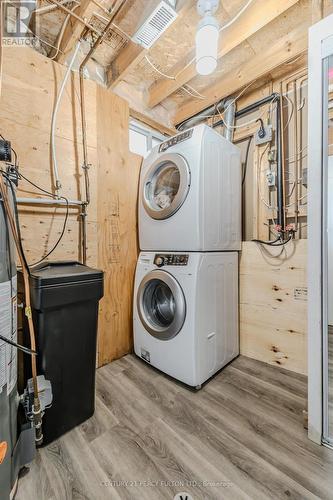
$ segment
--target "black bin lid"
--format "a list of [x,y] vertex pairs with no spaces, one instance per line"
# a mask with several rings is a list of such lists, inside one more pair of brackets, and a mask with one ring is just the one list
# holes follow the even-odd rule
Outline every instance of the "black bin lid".
[[99,281],[103,279],[103,271],[91,268],[76,261],[58,261],[54,262],[48,262],[42,263],[31,269],[31,274],[30,279],[31,285],[35,288],[39,288],[44,286],[70,283],[74,283],[97,280]]

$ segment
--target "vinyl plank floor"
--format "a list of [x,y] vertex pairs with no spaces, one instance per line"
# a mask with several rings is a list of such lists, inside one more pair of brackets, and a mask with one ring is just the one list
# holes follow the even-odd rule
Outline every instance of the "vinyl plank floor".
[[310,442],[303,427],[303,411],[306,407],[306,377],[241,356],[219,373],[198,392],[193,391],[154,369],[133,355],[129,355],[98,370],[96,388],[96,412],[91,419],[50,445],[38,451],[37,458],[19,482],[17,500],[69,500],[73,499],[98,500],[110,499],[147,500],[172,499],[176,493],[184,491],[192,495],[194,500],[247,499],[333,499],[333,451]]

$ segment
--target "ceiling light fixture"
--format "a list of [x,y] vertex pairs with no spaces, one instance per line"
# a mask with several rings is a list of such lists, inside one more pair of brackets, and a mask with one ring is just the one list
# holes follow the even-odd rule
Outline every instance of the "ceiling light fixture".
[[209,75],[216,69],[217,65],[219,31],[219,25],[216,19],[213,15],[217,11],[219,4],[219,0],[198,0],[197,5],[198,14],[203,17],[199,23],[196,35],[196,66],[197,72],[201,75]]

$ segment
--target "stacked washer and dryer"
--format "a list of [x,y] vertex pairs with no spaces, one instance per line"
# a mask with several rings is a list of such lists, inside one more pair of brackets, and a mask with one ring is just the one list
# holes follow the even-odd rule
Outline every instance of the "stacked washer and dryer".
[[207,125],[199,125],[167,140],[153,149],[142,165],[139,191],[139,239],[141,252],[137,264],[134,293],[134,348],[137,355],[156,368],[187,385],[199,388],[209,378],[239,354],[238,271],[238,252],[241,247],[241,173],[240,150]]

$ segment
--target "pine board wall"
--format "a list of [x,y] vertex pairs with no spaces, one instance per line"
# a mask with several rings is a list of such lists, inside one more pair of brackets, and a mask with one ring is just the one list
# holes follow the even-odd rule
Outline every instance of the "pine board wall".
[[[243,205],[244,238],[240,264],[240,339],[241,353],[259,360],[304,374],[307,372],[307,187],[305,172],[308,167],[307,156],[307,62],[305,56],[291,64],[280,68],[277,75],[268,75],[265,83],[245,96],[238,104],[239,109],[274,92],[281,92],[287,95],[284,101],[284,121],[286,157],[286,205],[287,223],[298,225],[296,239],[283,248],[274,249],[249,241],[253,238],[269,239],[274,233],[273,218],[276,222],[277,214],[276,209],[269,209],[268,204],[276,208],[276,189],[268,187],[266,177],[267,169],[276,169],[275,162],[271,166],[268,160],[268,149],[266,144],[254,147],[252,143],[245,183]],[[275,124],[274,109],[267,104],[257,112],[244,118],[246,122],[251,122],[251,118],[262,117],[266,124],[269,118]],[[258,128],[258,123],[235,131],[235,140],[252,136]],[[242,143],[243,158],[247,141]]]
[[240,344],[241,354],[303,374],[307,374],[307,276],[306,272],[307,254],[307,240],[301,239],[288,243],[284,250],[260,246],[250,241],[243,242],[240,263]]
[[[87,229],[88,233],[87,264],[105,271],[105,293],[100,305],[98,355],[98,364],[102,365],[129,352],[132,347],[132,294],[133,276],[137,254],[136,207],[137,185],[141,158],[129,152],[128,135],[129,109],[126,101],[90,81],[85,81],[85,99],[87,122],[88,157],[90,164],[91,203],[88,210]],[[3,78],[0,105],[0,133],[11,142],[18,155],[20,171],[27,177],[47,190],[52,190],[50,143],[50,131],[52,111],[66,69],[28,48],[4,48],[3,61]],[[82,147],[78,77],[72,75],[66,87],[58,114],[56,130],[56,140],[58,165],[63,188],[62,194],[71,199],[82,199],[84,195],[82,169]],[[61,208],[35,206],[20,207],[23,242],[29,264],[35,262],[51,248],[62,230],[65,210]],[[53,260],[76,260],[81,257],[79,215],[77,209],[71,209],[65,236],[52,256]],[[22,179],[17,196],[24,197],[38,196],[37,191]]]

